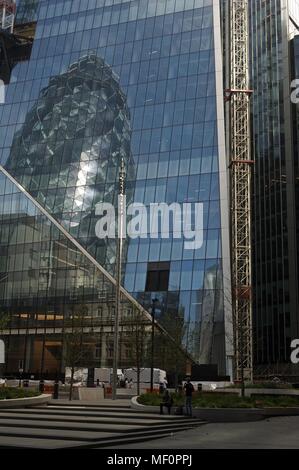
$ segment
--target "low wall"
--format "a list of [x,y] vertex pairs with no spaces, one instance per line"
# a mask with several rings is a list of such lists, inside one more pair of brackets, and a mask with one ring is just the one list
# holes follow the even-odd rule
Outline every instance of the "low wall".
[[94,388],[92,388],[78,387],[79,400],[92,401],[99,401],[104,399],[104,389],[100,387]]
[[36,406],[46,404],[52,399],[52,395],[48,394],[44,394],[34,397],[21,398],[15,399],[6,399],[0,400],[0,409],[5,408],[17,408],[31,406]]
[[132,397],[131,400],[130,406],[131,408],[141,412],[148,413],[160,413],[160,408],[157,406],[145,405],[139,404],[137,400],[138,398],[138,396],[134,396],[136,397]]
[[293,407],[289,407],[287,408],[266,408],[263,410],[265,419],[266,418],[270,417],[289,416],[298,416],[299,414],[299,408]]
[[265,389],[245,389],[245,396],[258,395],[282,395],[286,396],[288,395],[295,396],[299,396],[299,390],[293,389],[269,389],[263,388]]
[[[214,409],[205,408],[197,409],[193,408],[193,416],[200,419],[211,422],[233,422],[252,421],[256,421],[264,419],[262,412],[264,410],[256,409]],[[158,406],[150,406],[139,404],[137,400],[139,397],[133,397],[131,401],[131,408],[146,413],[154,413],[158,414],[160,410]]]
[[[252,395],[273,395],[294,396],[299,396],[299,390],[293,389],[281,389],[259,388],[245,388],[245,395],[246,397],[250,397]],[[237,388],[218,388],[218,389],[214,391],[217,392],[229,394],[237,394],[241,397],[241,389]]]
[[[294,416],[299,415],[299,408],[292,407],[286,408],[199,408],[193,408],[193,417],[201,419],[205,421],[218,423],[233,422],[240,422],[259,421],[266,418],[284,416]],[[139,404],[136,397],[131,398],[131,408],[141,412],[158,414],[160,410],[158,406],[150,406]]]

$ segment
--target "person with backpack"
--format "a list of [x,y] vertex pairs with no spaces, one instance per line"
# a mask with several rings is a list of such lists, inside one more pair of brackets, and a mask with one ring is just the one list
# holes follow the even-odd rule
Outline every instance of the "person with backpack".
[[192,417],[192,395],[194,391],[194,387],[191,381],[190,377],[188,377],[186,382],[184,386],[185,394],[185,399],[186,415]]

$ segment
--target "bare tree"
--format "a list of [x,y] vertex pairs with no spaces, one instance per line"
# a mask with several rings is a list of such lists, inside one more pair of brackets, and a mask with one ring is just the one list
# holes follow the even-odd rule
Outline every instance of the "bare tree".
[[0,312],[0,333],[2,334],[9,322],[10,317],[9,313],[4,312]]
[[179,375],[185,373],[186,363],[186,357],[183,353],[182,349],[184,338],[186,331],[186,327],[184,319],[184,313],[181,308],[180,311],[175,314],[166,311],[161,318],[160,322],[167,331],[172,339],[162,333],[157,335],[155,348],[156,354],[156,363],[161,363],[161,368],[165,369],[169,373],[174,373],[174,385],[177,390],[178,386],[179,380]]
[[137,380],[137,394],[140,395],[140,378],[141,372],[144,367],[146,358],[146,354],[149,336],[149,328],[150,324],[148,320],[144,316],[142,312],[136,308],[134,308],[130,318],[130,322],[128,326],[128,330],[131,341],[130,354],[130,359],[133,365],[131,369],[136,370]]
[[69,400],[72,400],[74,381],[74,376],[76,368],[80,367],[90,357],[91,353],[90,345],[84,342],[84,323],[87,312],[87,307],[80,305],[78,311],[73,313],[71,317],[65,320],[64,326],[63,343],[64,351],[63,356],[64,362],[71,370]]

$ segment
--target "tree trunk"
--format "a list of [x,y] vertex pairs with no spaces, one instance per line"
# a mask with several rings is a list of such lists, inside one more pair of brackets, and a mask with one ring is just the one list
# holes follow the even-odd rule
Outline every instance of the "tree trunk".
[[140,368],[138,365],[137,370],[137,395],[140,395]]
[[73,391],[74,375],[75,369],[72,365],[71,370],[71,375],[70,384],[69,397],[69,401],[73,400],[72,399]]
[[175,389],[177,392],[178,388],[178,366],[177,362],[178,358],[176,356],[175,372],[175,378],[174,376],[175,382]]

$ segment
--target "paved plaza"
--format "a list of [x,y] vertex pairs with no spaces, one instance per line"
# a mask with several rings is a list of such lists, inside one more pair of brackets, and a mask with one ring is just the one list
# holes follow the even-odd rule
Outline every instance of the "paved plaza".
[[[299,416],[285,417],[273,418],[262,421],[241,423],[213,423],[202,426],[195,429],[177,433],[170,437],[167,437],[161,440],[155,440],[148,442],[135,444],[134,446],[128,445],[125,448],[138,449],[142,448],[147,449],[250,449],[299,449]],[[124,447],[117,447],[120,449]]]

